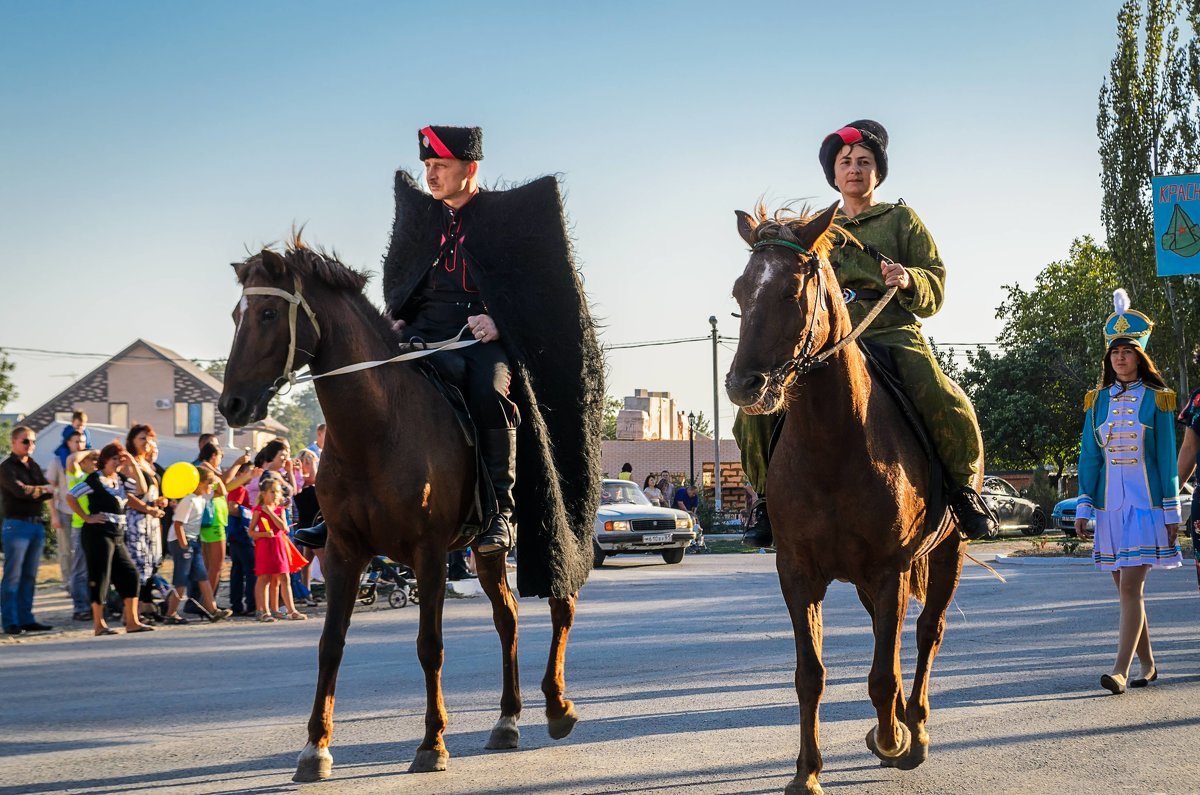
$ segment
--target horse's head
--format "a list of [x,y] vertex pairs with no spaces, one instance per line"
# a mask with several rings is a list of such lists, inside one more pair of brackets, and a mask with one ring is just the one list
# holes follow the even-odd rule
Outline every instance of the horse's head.
[[832,244],[832,223],[837,207],[836,203],[817,216],[797,215],[782,210],[769,217],[760,203],[755,216],[737,211],[738,232],[752,249],[743,273],[735,282],[732,293],[740,308],[740,329],[738,349],[726,378],[726,392],[731,401],[749,413],[773,413],[784,407],[788,387],[796,377],[798,363],[827,344],[831,331],[828,294],[838,287],[826,259]]
[[222,414],[233,428],[264,419],[270,399],[291,382],[294,372],[316,359],[323,329],[329,331],[321,319],[321,306],[332,289],[352,288],[360,293],[367,277],[346,267],[332,257],[306,247],[297,232],[283,254],[267,248],[233,265],[243,292],[233,314],[235,332],[225,372],[224,388],[218,406]]

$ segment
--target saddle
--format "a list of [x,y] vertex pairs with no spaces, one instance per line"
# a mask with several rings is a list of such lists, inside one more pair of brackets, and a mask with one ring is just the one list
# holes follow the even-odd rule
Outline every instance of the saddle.
[[[926,495],[926,520],[920,554],[925,554],[940,542],[942,535],[938,531],[944,527],[948,530],[951,525],[944,522],[949,508],[943,466],[925,426],[912,401],[906,393],[889,349],[885,346],[861,340],[855,341],[867,360],[868,370],[874,383],[880,385],[890,395],[916,437],[929,463],[929,489]],[[783,412],[773,430],[768,452],[769,459],[778,441],[787,413]]]

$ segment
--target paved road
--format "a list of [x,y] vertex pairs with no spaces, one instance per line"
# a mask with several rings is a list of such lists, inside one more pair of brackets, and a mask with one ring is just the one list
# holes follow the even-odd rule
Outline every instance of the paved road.
[[[422,687],[413,645],[417,609],[364,608],[356,617],[339,685],[332,780],[302,787],[289,783],[312,697],[319,623],[192,625],[129,638],[70,635],[0,645],[0,795],[20,793],[464,793],[779,793],[792,776],[797,741],[795,696],[791,686],[794,650],[770,555],[690,556],[678,567],[640,558],[617,558],[593,577],[583,594],[569,652],[568,685],[582,716],[573,736],[556,743],[546,735],[538,685],[548,641],[548,615],[542,602],[522,600],[521,653],[526,698],[521,751],[490,753],[481,748],[498,711],[498,654],[487,605],[480,599],[447,602],[445,689],[451,720],[446,739],[452,755],[448,773],[405,775],[421,733]],[[1187,793],[1200,791],[1193,761],[1200,744],[1200,601],[1191,569],[1154,573],[1148,581],[1148,607],[1163,678],[1149,689],[1115,698],[1098,689],[1097,677],[1108,670],[1115,641],[1116,608],[1110,579],[1089,569],[1003,566],[1004,585],[979,568],[969,569],[950,615],[948,637],[934,672],[931,760],[913,772],[880,769],[862,741],[873,716],[865,685],[870,646],[869,622],[849,585],[833,585],[825,609],[828,684],[822,708],[823,782],[828,793]],[[911,673],[911,625],[904,656]]]

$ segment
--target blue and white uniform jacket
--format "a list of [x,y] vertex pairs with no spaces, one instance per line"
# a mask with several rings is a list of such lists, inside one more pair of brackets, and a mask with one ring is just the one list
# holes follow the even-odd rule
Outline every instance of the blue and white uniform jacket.
[[1119,385],[1089,392],[1085,401],[1085,416],[1078,467],[1079,481],[1079,499],[1076,516],[1085,519],[1094,519],[1095,511],[1118,510],[1123,508],[1162,509],[1166,524],[1181,522],[1174,425],[1175,393],[1170,390],[1158,390],[1147,387],[1139,381],[1122,392]]

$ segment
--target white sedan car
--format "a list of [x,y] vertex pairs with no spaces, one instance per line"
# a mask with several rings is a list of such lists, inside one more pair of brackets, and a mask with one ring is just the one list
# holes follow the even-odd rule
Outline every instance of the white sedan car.
[[676,564],[682,561],[687,547],[696,537],[692,516],[684,511],[653,506],[634,482],[607,478],[601,485],[601,502],[595,522],[593,543],[594,567],[599,568],[608,556],[620,553],[659,553],[667,564]]

